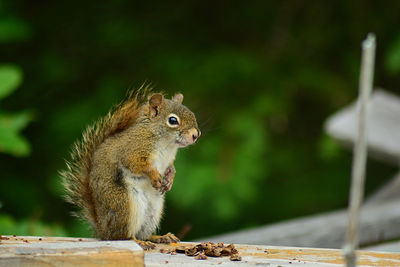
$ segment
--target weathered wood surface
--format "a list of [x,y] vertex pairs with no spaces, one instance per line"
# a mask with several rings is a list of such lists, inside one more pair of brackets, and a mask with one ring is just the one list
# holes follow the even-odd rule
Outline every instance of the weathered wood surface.
[[400,172],[398,172],[389,182],[379,189],[373,194],[367,198],[366,203],[368,205],[376,205],[384,203],[388,201],[393,201],[397,199],[400,199]]
[[[380,89],[373,92],[369,102],[368,123],[367,132],[369,153],[376,158],[393,163],[398,165],[400,157],[400,98],[397,96]],[[342,109],[332,116],[326,121],[325,128],[329,135],[338,140],[350,146],[356,138],[356,113],[356,102]]]
[[4,236],[0,241],[0,266],[25,266],[29,267],[44,266],[140,266],[144,266],[144,254],[142,249],[133,241],[100,241],[93,239],[63,238],[41,237],[24,237]]
[[[261,227],[205,238],[199,241],[223,242],[227,243],[244,244],[271,245],[305,247],[334,248],[341,248],[344,242],[345,231],[347,220],[347,209],[315,215]],[[360,222],[360,245],[375,244],[394,239],[400,238],[400,200],[396,200],[378,205],[370,205],[362,207]]]
[[377,251],[395,252],[400,252],[400,241],[391,241],[393,242],[389,242],[376,245],[370,246],[363,248],[364,250]]
[[[205,260],[197,260],[193,257],[182,254],[173,255],[161,253],[159,249],[170,249],[180,246],[191,246],[195,244],[184,242],[170,245],[158,244],[154,250],[146,251],[143,259],[143,251],[132,241],[99,241],[95,239],[64,238],[52,237],[20,237],[6,236],[7,240],[1,238],[0,247],[0,266],[144,266],[152,267],[159,266],[236,266],[342,266],[344,262],[341,250],[333,249],[302,248],[290,247],[243,245],[235,245],[243,261],[230,261],[228,257],[209,258]],[[375,252],[371,251],[358,251],[360,266],[400,266],[400,253]]]
[[[243,245],[235,245],[243,261],[232,262],[226,257],[220,257],[216,258],[210,257],[206,260],[196,260],[192,257],[181,254],[172,255],[159,253],[159,249],[164,248],[169,249],[174,246],[181,246],[182,244],[164,245],[157,245],[157,249],[145,253],[145,264],[150,267],[167,266],[189,267],[196,266],[343,266],[344,262],[341,250],[335,249],[323,249],[309,248],[287,247],[265,246]],[[358,266],[400,266],[400,253],[375,252],[369,251],[358,251]],[[187,246],[195,244],[193,243],[182,243]]]

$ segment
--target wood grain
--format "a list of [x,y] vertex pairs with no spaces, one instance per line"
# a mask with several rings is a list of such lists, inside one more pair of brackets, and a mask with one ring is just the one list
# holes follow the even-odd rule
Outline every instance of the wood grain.
[[0,266],[95,266],[144,266],[144,255],[142,250],[134,241],[100,241],[93,239],[63,238],[27,237],[23,237],[3,236],[0,245]]
[[[332,248],[341,248],[343,244],[344,240],[347,218],[347,210],[342,210],[324,213],[296,219],[270,225],[258,227],[201,239],[197,241],[208,241],[217,242],[221,241],[226,243],[268,245],[309,247]],[[361,211],[360,226],[360,244],[365,246],[395,239],[400,238],[400,200],[396,200],[376,205],[368,205],[363,207]]]
[[[400,156],[400,98],[393,94],[380,89],[376,89],[372,94],[369,102],[368,122],[367,130],[369,154],[376,158],[393,164],[397,166],[399,162]],[[357,114],[356,102],[340,110],[326,120],[325,129],[330,136],[348,146],[351,147],[356,139]]]
[[[183,254],[172,255],[159,253],[159,249],[170,249],[178,245],[190,246],[196,243],[182,243],[175,245],[157,245],[156,249],[145,253],[145,262],[147,267],[172,266],[184,267],[201,266],[293,266],[343,266],[344,260],[341,250],[335,249],[302,248],[294,247],[263,246],[245,245],[235,245],[243,261],[235,262],[230,261],[228,257],[210,257],[206,260],[197,260],[193,257],[187,256]],[[400,266],[400,253],[392,253],[368,251],[357,251],[359,266]]]
[[[182,254],[173,255],[161,253],[159,249],[172,249],[178,246],[191,246],[195,244],[186,242],[174,243],[169,245],[157,244],[154,250],[144,252],[132,241],[99,241],[95,239],[66,238],[62,237],[44,237],[5,236],[0,241],[0,266],[27,266],[32,267],[41,266],[144,266],[144,264],[149,267],[164,266],[192,267],[197,266],[296,266],[342,266],[344,262],[341,250],[335,249],[304,248],[294,247],[265,246],[245,245],[235,245],[243,261],[231,262],[228,257],[210,257],[206,260],[197,260],[193,257]],[[392,253],[368,251],[358,251],[359,259],[358,264],[362,266],[400,266],[400,253]]]

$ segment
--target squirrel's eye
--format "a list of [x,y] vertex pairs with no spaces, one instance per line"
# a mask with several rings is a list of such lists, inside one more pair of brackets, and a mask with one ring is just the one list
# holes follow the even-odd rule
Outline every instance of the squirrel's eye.
[[178,118],[174,116],[170,116],[168,119],[168,121],[169,125],[174,126],[180,125],[179,124]]

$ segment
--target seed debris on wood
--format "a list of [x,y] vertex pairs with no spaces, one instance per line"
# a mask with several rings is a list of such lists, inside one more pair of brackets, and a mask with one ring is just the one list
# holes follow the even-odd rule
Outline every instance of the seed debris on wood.
[[232,244],[225,246],[222,242],[216,243],[208,242],[204,242],[197,245],[187,246],[182,246],[172,249],[160,249],[161,254],[162,253],[174,255],[177,253],[184,254],[188,256],[194,256],[196,260],[203,260],[207,259],[207,256],[214,257],[218,257],[229,256],[231,261],[240,261],[243,259],[239,255],[237,249]]
[[233,254],[230,256],[230,260],[233,261],[241,261],[242,260],[241,256],[240,256],[237,254]]
[[0,239],[3,240],[9,240],[10,238],[0,235]]
[[207,256],[203,253],[205,252],[201,252],[197,253],[199,255],[195,256],[196,261],[197,260],[206,260],[207,258]]

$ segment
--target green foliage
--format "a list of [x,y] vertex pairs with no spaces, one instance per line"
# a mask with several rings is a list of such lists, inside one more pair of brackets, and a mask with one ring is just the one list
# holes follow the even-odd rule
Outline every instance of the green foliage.
[[27,140],[18,133],[30,122],[31,118],[31,113],[27,112],[22,112],[17,114],[0,114],[0,152],[7,153],[11,154],[15,156],[26,156],[30,154],[30,146]]
[[17,67],[13,65],[0,65],[0,99],[7,97],[10,94],[21,84],[22,80],[22,71]]
[[0,225],[1,233],[7,235],[21,235],[44,236],[65,236],[66,234],[61,225],[53,225],[45,224],[37,220],[33,219],[25,219],[17,222],[16,220],[9,215],[1,214],[0,212]]
[[[268,148],[268,139],[267,134],[261,126],[260,118],[252,117],[244,112],[237,111],[223,126],[222,137],[216,136],[200,141],[198,148],[193,148],[195,155],[198,154],[194,161],[202,162],[206,164],[192,166],[193,156],[179,157],[176,164],[179,169],[178,180],[169,196],[175,206],[185,209],[196,207],[201,208],[203,212],[211,215],[207,218],[226,222],[240,216],[241,206],[254,204],[258,189],[265,174],[264,161],[264,157]],[[206,205],[200,205],[208,202],[210,195],[214,198]]]
[[[20,131],[25,128],[32,118],[31,112],[26,111],[12,114],[3,112],[0,111],[0,152],[7,153],[17,156],[27,156],[30,152],[30,146],[27,140],[20,135]],[[0,65],[0,99],[4,98],[13,92],[22,82],[22,71],[18,67],[11,65]]]
[[[32,117],[30,112],[25,111],[17,113],[6,113],[0,110],[0,153],[7,153],[16,156],[26,156],[30,154],[30,146],[28,142],[20,133],[21,130],[26,127],[31,120]],[[39,222],[26,220],[17,222],[9,215],[0,213],[0,227],[2,234],[18,234],[45,235],[64,234],[61,229],[61,227],[50,227]],[[0,100],[8,96],[19,87],[22,82],[22,71],[17,66],[11,65],[0,65]],[[0,209],[2,208],[2,204],[0,201]],[[0,24],[0,33],[1,31],[1,22]]]
[[31,34],[29,26],[23,21],[20,18],[16,17],[10,17],[2,16],[0,19],[0,43],[2,43],[17,42],[26,40],[30,35]]
[[[361,42],[370,30],[376,34],[378,42],[375,84],[399,93],[400,75],[400,32],[397,20],[400,2],[393,1],[388,3],[335,1],[302,3],[298,1],[273,2],[269,1],[206,4],[188,1],[175,5],[165,1],[136,2],[125,0],[109,2],[67,1],[44,1],[2,0],[0,6],[0,53],[2,62],[15,62],[20,68],[13,65],[0,65],[0,150],[1,181],[0,186],[0,233],[31,234],[39,232],[54,235],[89,236],[88,227],[69,215],[74,208],[63,202],[58,171],[63,168],[71,146],[87,125],[106,113],[112,105],[120,101],[128,88],[136,87],[146,80],[154,83],[156,89],[171,95],[180,90],[185,96],[184,103],[196,113],[203,134],[197,144],[178,152],[175,183],[166,198],[166,209],[161,232],[171,231],[178,232],[186,225],[192,226],[188,239],[277,221],[345,206],[347,202],[351,155],[323,133],[323,122],[329,115],[355,99],[357,93]],[[395,168],[369,161],[367,194],[390,177]],[[32,112],[26,110],[35,110],[35,123],[26,127],[32,119]],[[41,230],[31,231],[34,226]]]
[[386,57],[386,67],[390,73],[391,72],[393,74],[399,74],[400,72],[400,35],[398,35],[396,40],[393,42],[388,51]]

